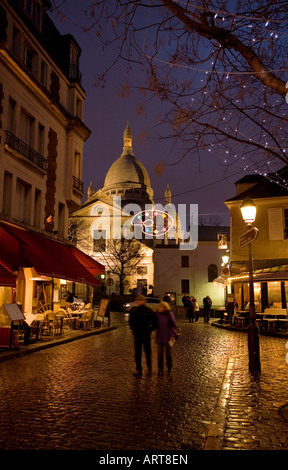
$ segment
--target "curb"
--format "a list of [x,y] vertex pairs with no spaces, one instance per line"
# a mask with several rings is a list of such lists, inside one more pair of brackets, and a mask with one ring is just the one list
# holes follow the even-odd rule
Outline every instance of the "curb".
[[[232,331],[236,331],[242,333],[247,333],[247,327],[241,328],[239,328],[235,326],[229,324],[219,323],[216,320],[215,322],[211,322],[211,326],[215,326],[215,327],[224,329]],[[288,331],[286,332],[278,332],[271,330],[273,331],[265,332],[260,332],[259,330],[259,335],[262,336],[268,336],[282,338],[288,338]]]
[[43,350],[71,342],[91,336],[96,335],[102,334],[116,329],[115,325],[110,327],[105,327],[95,331],[88,331],[84,333],[70,337],[55,340],[50,342],[27,346],[27,349],[21,349],[21,346],[18,350],[13,350],[7,349],[7,351],[3,351],[0,355],[0,363],[8,360],[13,359],[37,352]]

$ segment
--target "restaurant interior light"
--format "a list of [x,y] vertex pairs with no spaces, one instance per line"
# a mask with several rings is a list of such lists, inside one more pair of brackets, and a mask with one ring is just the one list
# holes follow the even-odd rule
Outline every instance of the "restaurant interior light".
[[241,210],[242,215],[243,219],[247,225],[251,225],[255,220],[256,216],[256,207],[252,199],[248,198],[246,200],[245,198],[240,208]]

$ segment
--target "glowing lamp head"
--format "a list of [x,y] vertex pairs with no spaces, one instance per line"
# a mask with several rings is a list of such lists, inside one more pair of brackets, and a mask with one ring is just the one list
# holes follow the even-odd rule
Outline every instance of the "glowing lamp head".
[[247,225],[251,225],[255,220],[256,216],[256,207],[252,199],[248,198],[246,199],[245,199],[240,207],[243,219]]
[[224,254],[222,257],[222,260],[225,265],[229,263],[229,255],[228,254]]

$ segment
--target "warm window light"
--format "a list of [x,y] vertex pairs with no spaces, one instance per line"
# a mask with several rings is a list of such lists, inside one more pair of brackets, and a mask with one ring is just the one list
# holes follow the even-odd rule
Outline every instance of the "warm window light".
[[243,201],[243,202],[240,209],[241,209],[241,211],[243,219],[247,225],[248,225],[252,224],[255,220],[256,216],[256,207],[252,199],[248,198]]

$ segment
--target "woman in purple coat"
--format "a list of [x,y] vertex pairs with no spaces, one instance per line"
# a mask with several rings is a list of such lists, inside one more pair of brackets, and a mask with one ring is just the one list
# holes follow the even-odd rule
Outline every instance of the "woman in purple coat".
[[172,347],[175,340],[177,330],[176,325],[175,318],[171,310],[170,305],[166,302],[161,302],[158,309],[157,314],[157,326],[156,341],[158,345],[158,376],[163,376],[164,356],[164,350],[166,354],[166,362],[169,375],[172,367]]

